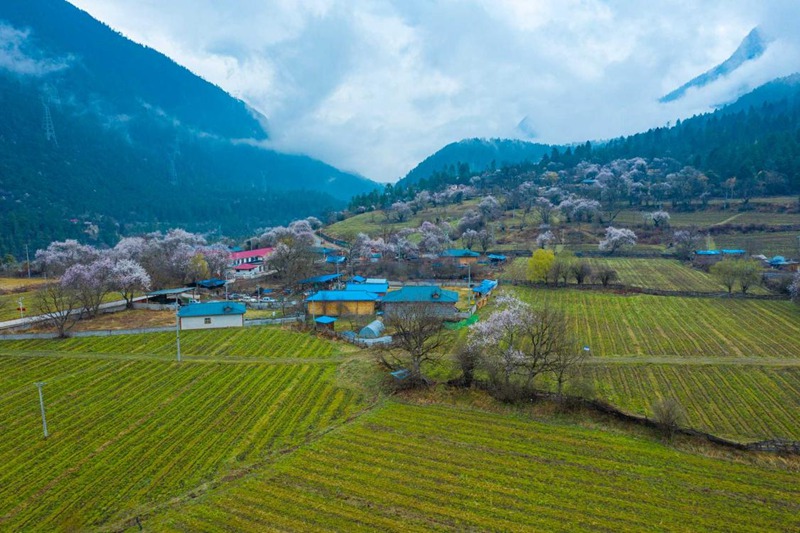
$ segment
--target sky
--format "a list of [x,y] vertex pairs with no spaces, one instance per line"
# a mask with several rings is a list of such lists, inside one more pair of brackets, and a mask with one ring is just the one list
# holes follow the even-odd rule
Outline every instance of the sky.
[[[69,0],[129,38],[152,47],[251,105],[269,119],[270,149],[305,154],[381,182],[397,181],[423,159],[447,144],[469,137],[512,138],[548,143],[567,143],[606,139],[663,125],[706,111],[772,79],[800,71],[800,1],[785,0],[224,0]],[[657,99],[726,59],[756,25],[772,40],[764,55],[702,90],[693,90],[676,103],[660,104]]]

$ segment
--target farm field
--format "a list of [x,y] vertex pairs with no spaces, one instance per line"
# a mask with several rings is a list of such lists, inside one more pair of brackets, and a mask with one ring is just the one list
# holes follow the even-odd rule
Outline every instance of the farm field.
[[512,290],[523,299],[538,305],[549,303],[564,310],[573,321],[581,343],[590,346],[593,356],[639,356],[793,358],[800,352],[800,307],[786,300],[750,300],[721,297],[713,298],[694,298],[671,296],[653,296],[640,294],[624,295],[579,290],[514,287],[505,290]]
[[658,398],[676,398],[687,412],[689,427],[739,441],[751,441],[781,438],[800,441],[800,366],[763,366],[744,364],[599,364],[587,365],[599,397],[633,414],[652,416],[651,406]]
[[[0,530],[30,530],[69,531],[99,528],[152,510],[154,505],[187,493],[264,462],[341,422],[364,407],[359,393],[334,385],[337,365],[325,363],[297,364],[182,362],[142,360],[111,360],[64,357],[0,356],[0,395],[3,407],[0,413],[0,465]],[[35,381],[43,380],[50,438],[43,441]]]
[[[594,267],[607,266],[617,271],[620,279],[615,283],[626,286],[671,291],[723,293],[727,290],[711,275],[674,259],[658,258],[600,258],[592,257],[587,259]],[[514,279],[518,277],[527,275],[527,264],[528,258],[516,258],[513,265],[507,267],[505,279]],[[767,290],[760,287],[753,287],[749,292],[755,294],[769,294]]]
[[262,530],[301,531],[321,530],[380,531],[479,530],[504,531],[535,530],[636,531],[673,528],[710,531],[786,531],[800,528],[800,480],[796,473],[682,452],[648,439],[564,424],[536,422],[518,417],[436,405],[416,406],[391,402],[303,448],[268,468],[182,504],[144,522],[145,529],[164,531]]
[[780,255],[791,258],[800,258],[800,231],[788,232],[760,232],[745,234],[713,235],[713,242],[718,249],[728,248],[743,249],[755,254],[763,254],[769,257]]
[[[780,213],[753,211],[745,211],[741,212],[734,210],[717,211],[713,210],[703,210],[691,212],[674,212],[667,208],[670,215],[670,225],[674,227],[689,226],[697,226],[701,228],[717,225],[730,224],[743,225],[747,224],[782,225],[791,225],[800,224],[800,214],[788,213]],[[614,224],[633,227],[642,226],[642,220],[641,211],[628,209],[621,212],[614,220]]]
[[[180,332],[182,359],[218,357],[223,358],[309,358],[313,359],[326,358],[354,348],[350,345],[326,341],[308,333],[296,333],[278,328],[253,326],[244,328],[231,328],[219,330],[193,330]],[[98,354],[124,356],[133,355],[172,359],[176,357],[176,332],[164,332],[135,335],[119,335],[104,337],[89,337],[58,339],[0,340],[0,354],[18,353],[43,354],[61,353],[68,354]]]
[[12,291],[22,289],[34,288],[47,283],[53,280],[49,280],[42,278],[0,278],[0,291]]

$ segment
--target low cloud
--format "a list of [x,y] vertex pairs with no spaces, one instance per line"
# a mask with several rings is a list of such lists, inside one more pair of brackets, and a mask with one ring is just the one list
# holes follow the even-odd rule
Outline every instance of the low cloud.
[[[127,0],[72,0],[72,2],[135,40],[148,44],[244,100],[270,119],[270,147],[294,153],[307,153],[341,168],[383,181],[394,181],[442,145],[468,137],[507,137],[556,143],[601,139],[637,132],[704,111],[768,80],[800,70],[800,40],[792,23],[798,19],[800,7],[795,0],[765,1],[755,7],[747,0],[667,0],[644,3],[621,0],[378,0],[366,3],[343,0],[229,0],[180,0],[132,3]],[[774,40],[766,53],[737,72],[666,106],[658,98],[726,59],[757,24]]]
[[0,69],[12,72],[19,75],[41,77],[64,69],[69,66],[68,58],[56,59],[43,57],[29,42],[30,30],[21,30],[0,21]]

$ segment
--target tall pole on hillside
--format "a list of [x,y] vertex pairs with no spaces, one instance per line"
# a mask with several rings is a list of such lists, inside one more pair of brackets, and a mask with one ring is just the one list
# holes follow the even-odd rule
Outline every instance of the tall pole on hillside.
[[43,429],[44,438],[47,439],[49,435],[47,425],[45,411],[42,387],[46,384],[43,382],[36,382],[35,385],[38,389],[39,398]]
[[26,257],[27,275],[30,280],[31,277],[30,259],[29,254],[29,248],[28,244],[25,245],[26,253]]
[[181,362],[181,357],[180,334],[180,326],[179,307],[178,298],[176,295],[176,307],[175,305],[176,311],[176,338],[177,360],[179,362]]

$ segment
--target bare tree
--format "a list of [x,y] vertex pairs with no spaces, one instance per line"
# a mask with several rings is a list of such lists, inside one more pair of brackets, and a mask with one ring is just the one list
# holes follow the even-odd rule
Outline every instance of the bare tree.
[[40,315],[45,317],[47,323],[56,329],[59,337],[64,338],[80,317],[80,311],[81,303],[76,292],[59,283],[53,283],[45,286],[37,292],[36,307]]
[[394,310],[386,321],[387,328],[392,330],[392,343],[377,350],[378,361],[389,370],[405,369],[409,371],[408,383],[413,386],[423,385],[429,383],[422,372],[424,366],[437,362],[441,355],[439,351],[445,341],[443,333],[443,318],[437,314],[435,307],[421,303],[411,303]]
[[605,287],[611,283],[618,280],[618,274],[616,270],[610,267],[606,266],[602,266],[593,274],[593,278],[598,281]]
[[562,394],[564,384],[573,376],[580,371],[587,357],[588,352],[578,345],[573,343],[572,347],[567,342],[563,349],[556,352],[552,360],[551,367],[557,386],[557,397],[560,402],[563,398]]
[[654,422],[658,425],[667,440],[671,440],[675,433],[686,420],[686,412],[678,401],[672,397],[658,400],[652,405],[653,417]]

